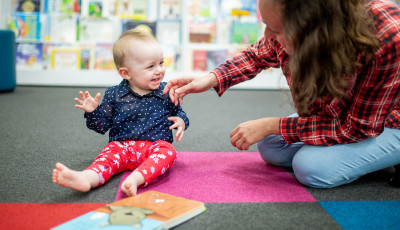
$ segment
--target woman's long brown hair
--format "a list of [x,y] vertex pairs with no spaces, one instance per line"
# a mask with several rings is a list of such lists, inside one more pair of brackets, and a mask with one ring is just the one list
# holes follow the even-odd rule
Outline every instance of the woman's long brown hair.
[[[300,114],[307,114],[310,106],[315,100],[326,96],[334,98],[343,96],[348,87],[349,79],[363,60],[367,61],[372,57],[379,46],[380,42],[376,35],[373,21],[367,9],[365,0],[275,0],[282,8],[281,16],[287,40],[293,44],[294,52],[290,57],[288,66],[291,74],[291,91],[296,108]],[[363,59],[357,59],[360,54]]]

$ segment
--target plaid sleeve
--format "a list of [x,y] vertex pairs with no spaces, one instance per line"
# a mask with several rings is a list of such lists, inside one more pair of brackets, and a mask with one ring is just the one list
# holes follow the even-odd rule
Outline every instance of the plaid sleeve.
[[374,58],[368,63],[358,70],[356,78],[353,86],[347,93],[345,98],[332,102],[337,106],[327,105],[319,111],[313,115],[307,117],[291,118],[282,118],[280,121],[280,128],[281,134],[285,141],[289,143],[300,141],[312,145],[331,145],[339,143],[344,144],[363,140],[369,137],[376,137],[382,132],[385,125],[385,121],[398,105],[400,96],[400,26],[400,11],[397,6],[388,3],[388,1],[376,1],[372,8],[379,38],[381,39],[381,46],[375,54]]
[[217,78],[219,84],[215,89],[220,97],[229,87],[230,87],[239,83],[245,81],[252,79],[259,73],[263,70],[272,67],[280,68],[280,62],[277,56],[276,50],[280,45],[274,40],[269,40],[262,38],[257,42],[252,45],[248,46],[247,49],[238,54],[231,59],[222,64],[212,72]]

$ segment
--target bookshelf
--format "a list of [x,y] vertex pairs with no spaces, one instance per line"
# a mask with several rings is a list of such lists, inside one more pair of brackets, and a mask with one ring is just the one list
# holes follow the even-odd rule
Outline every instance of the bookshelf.
[[[254,4],[257,0],[216,0],[80,0],[79,13],[75,13],[74,5],[68,9],[73,13],[66,13],[60,12],[60,2],[70,2],[75,5],[77,0],[35,0],[40,2],[39,18],[40,32],[37,36],[29,39],[17,35],[17,43],[20,50],[42,50],[41,56],[36,59],[37,65],[28,64],[29,58],[20,55],[17,61],[17,85],[81,86],[91,86],[106,87],[117,84],[121,81],[120,75],[109,65],[109,48],[115,40],[124,30],[143,24],[151,29],[163,47],[167,69],[164,81],[183,76],[200,76],[206,74],[225,60],[241,50],[250,42],[251,38],[243,38],[243,44],[238,44],[234,41],[232,27],[236,22],[243,26],[251,25],[259,31],[246,31],[244,36],[250,34],[257,39],[263,35],[263,26],[257,19],[254,10]],[[288,89],[287,85],[280,69],[267,69],[254,79],[232,87],[238,89]],[[121,16],[111,13],[117,11],[123,12],[118,4],[134,1],[139,7],[134,14]],[[234,12],[230,10],[231,14],[222,11],[227,8],[226,4],[234,3],[239,6],[241,2],[252,2],[253,9],[247,9],[241,12]],[[3,0],[0,6],[0,11],[14,12],[20,0],[12,0],[10,4]],[[15,30],[15,12],[6,18],[0,20],[4,28],[14,21]],[[99,61],[99,44],[104,46],[102,50],[104,58],[108,60],[107,64]],[[99,4],[103,11],[96,16],[97,11],[93,9],[94,4]],[[161,4],[171,2],[171,9],[167,8]],[[252,11],[252,15],[243,16],[247,11]],[[71,63],[79,59],[81,64]],[[94,31],[89,30],[96,27]],[[110,5],[111,1],[115,6]],[[80,52],[76,50],[85,50]]]

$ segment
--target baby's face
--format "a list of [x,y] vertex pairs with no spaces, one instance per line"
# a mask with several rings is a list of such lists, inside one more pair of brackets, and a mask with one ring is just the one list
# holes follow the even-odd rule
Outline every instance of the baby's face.
[[143,95],[155,90],[158,89],[159,86],[164,77],[165,73],[164,61],[163,52],[161,46],[157,42],[153,41],[128,41],[129,43],[128,48],[124,62],[124,64],[127,68],[129,72],[130,76],[129,82],[132,89],[137,93]]

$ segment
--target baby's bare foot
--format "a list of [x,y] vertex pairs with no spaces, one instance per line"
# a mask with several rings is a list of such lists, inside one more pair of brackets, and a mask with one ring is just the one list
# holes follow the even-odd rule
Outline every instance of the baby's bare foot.
[[96,173],[91,171],[78,171],[72,170],[60,163],[56,163],[56,166],[54,170],[53,168],[53,174],[52,178],[54,183],[64,187],[70,188],[78,191],[85,192],[89,191],[92,187],[93,179],[94,178],[92,174],[94,174],[98,177]]
[[124,180],[121,186],[121,190],[128,196],[135,196],[137,193],[137,188],[145,182],[144,178],[142,174],[136,171],[134,171]]

